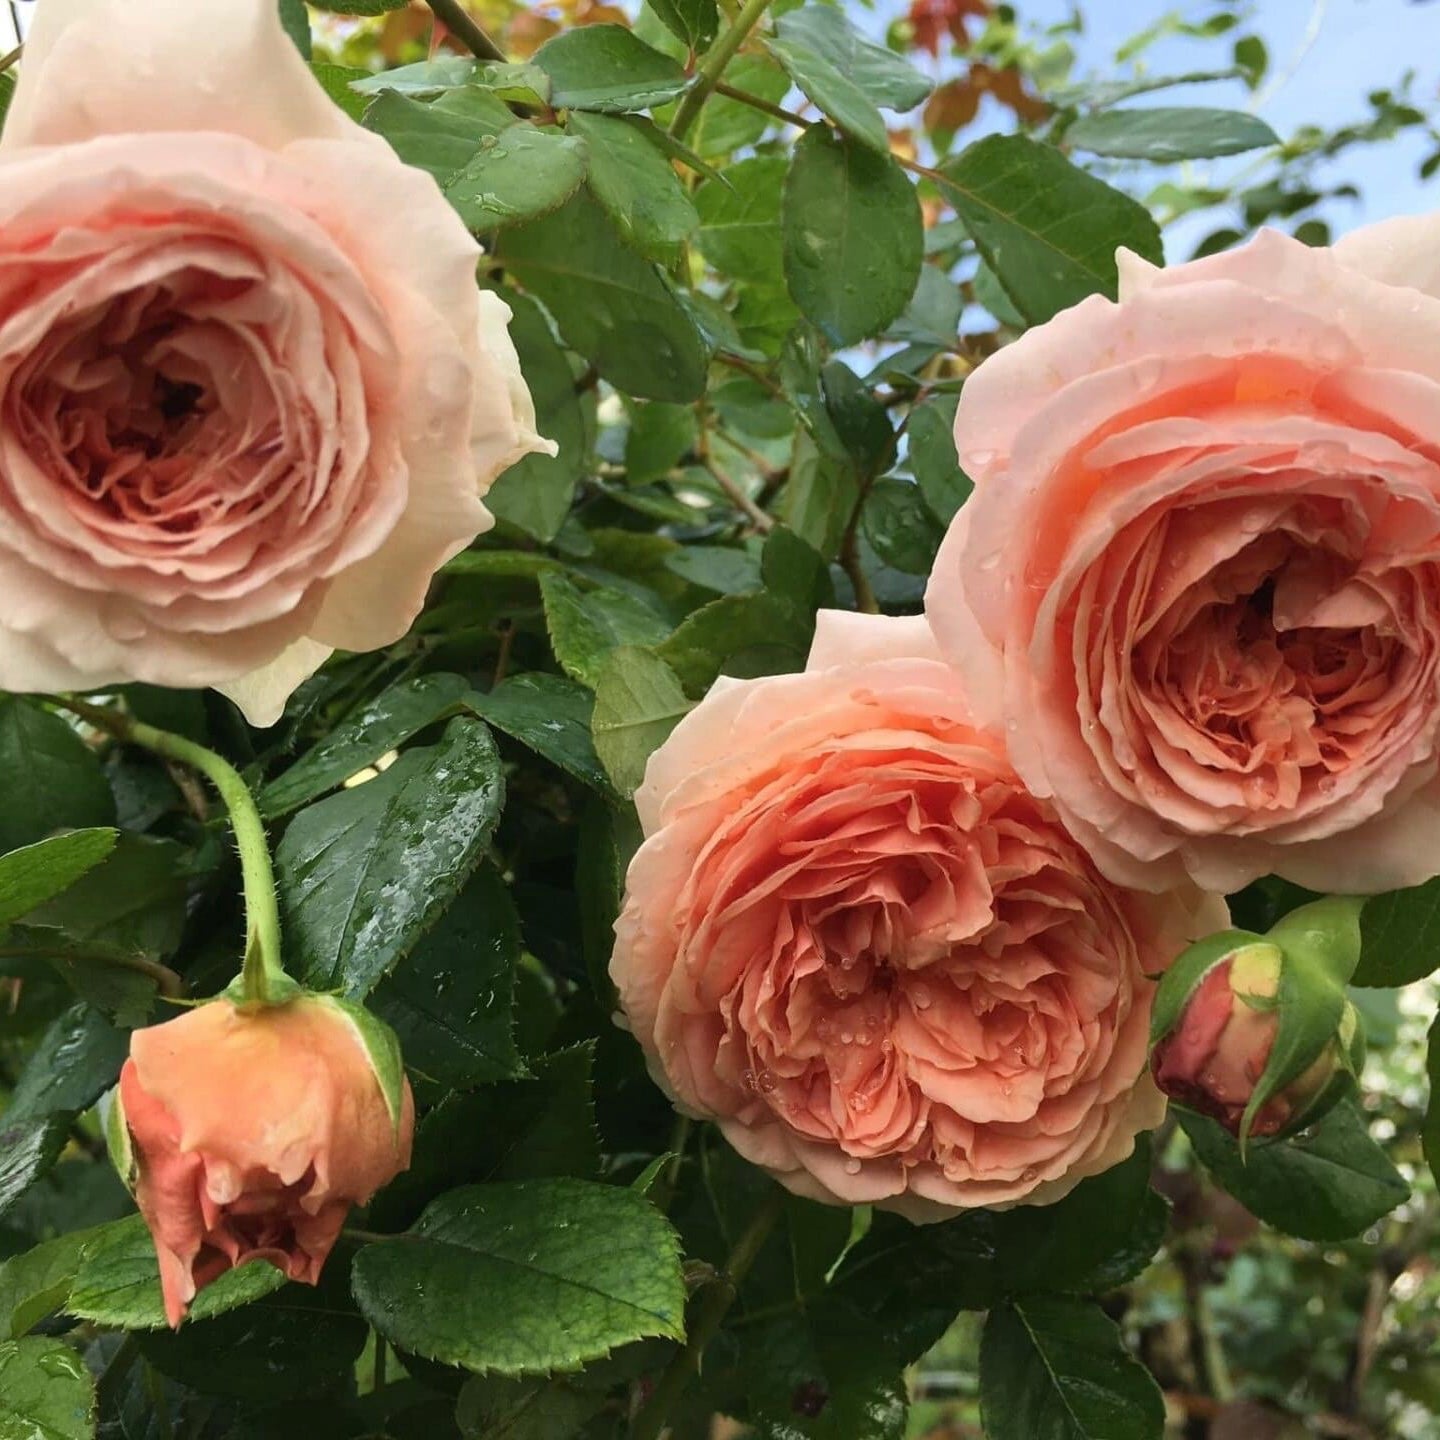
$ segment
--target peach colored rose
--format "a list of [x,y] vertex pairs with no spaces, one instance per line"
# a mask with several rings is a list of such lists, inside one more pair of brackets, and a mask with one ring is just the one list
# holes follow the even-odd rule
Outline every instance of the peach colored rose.
[[337,1005],[318,997],[303,997],[281,1006],[245,1013],[224,999],[191,1010],[177,1019],[135,1032],[119,1084],[120,1117],[133,1147],[136,1199],[155,1240],[167,1317],[173,1327],[181,1322],[197,1291],[233,1267],[263,1257],[293,1279],[315,1284],[352,1204],[362,1204],[409,1164],[415,1112],[407,1081],[400,1114],[392,1114],[358,1029]]
[[1440,590],[1440,228],[1433,219],[1379,227],[1325,251],[1268,231],[1234,251],[1161,272],[1122,252],[1120,303],[1092,297],[996,355],[967,384],[955,422],[960,458],[977,490],[941,548],[926,607],[943,652],[968,672],[995,668],[1015,766],[1117,880],[1159,889],[1187,872],[1201,885],[1226,892],[1270,871],[1317,889],[1363,893],[1419,883],[1440,870],[1440,793],[1436,757]]
[[41,0],[0,147],[0,592],[0,689],[82,689],[127,680],[225,689],[258,724],[272,723],[290,691],[336,647],[364,651],[399,639],[417,613],[434,570],[492,522],[480,496],[524,452],[545,448],[506,328],[508,309],[474,284],[478,248],[427,175],[402,165],[384,142],[347,119],[324,94],[281,29],[274,0]]
[[836,1203],[872,1202],[924,1220],[964,1207],[1052,1200],[1131,1153],[1136,1132],[1159,1122],[1164,1103],[1145,1072],[1151,981],[1192,938],[1225,925],[1224,906],[1187,886],[1166,897],[1124,891],[1104,880],[1046,803],[1029,795],[1011,772],[1000,736],[977,723],[955,672],[940,661],[923,622],[823,612],[805,673],[718,684],[652,757],[637,802],[646,838],[631,864],[610,974],[655,1078],[687,1113],[714,1118],[733,1146],[797,1193]]

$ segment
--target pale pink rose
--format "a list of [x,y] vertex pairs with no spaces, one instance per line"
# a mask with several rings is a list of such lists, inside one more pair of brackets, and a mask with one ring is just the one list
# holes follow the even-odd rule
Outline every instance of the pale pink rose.
[[1190,940],[1226,924],[1224,905],[1186,886],[1165,897],[1125,891],[1106,881],[1045,803],[1028,794],[1010,769],[1000,735],[977,724],[956,672],[939,660],[923,622],[823,612],[806,672],[741,682],[722,679],[653,756],[636,800],[646,839],[631,864],[610,974],[654,1076],[687,1114],[714,1118],[735,1149],[797,1193],[827,1202],[874,1203],[919,1219],[937,1219],[959,1207],[1049,1202],[1132,1153],[1136,1132],[1156,1125],[1165,1105],[1145,1070],[1152,981]]
[[133,679],[182,687],[213,685],[234,696],[255,723],[272,723],[290,691],[334,649],[369,650],[400,638],[419,610],[433,572],[492,522],[480,498],[499,473],[525,452],[545,448],[506,328],[508,308],[474,284],[478,248],[429,176],[401,164],[384,142],[347,119],[320,89],[280,26],[275,0],[41,0],[0,147],[0,651],[0,689],[79,690]]
[[1240,249],[1161,272],[1122,252],[1120,303],[1092,297],[998,353],[967,382],[955,423],[960,460],[977,487],[938,555],[926,610],[943,652],[998,699],[1016,769],[1034,792],[1047,797],[1112,878],[1158,890],[1186,874],[1210,889],[1230,891],[1269,871],[1318,889],[1365,893],[1420,883],[1440,870],[1440,793],[1436,753],[1440,636],[1440,227],[1435,218],[1380,225],[1325,251],[1267,231]]

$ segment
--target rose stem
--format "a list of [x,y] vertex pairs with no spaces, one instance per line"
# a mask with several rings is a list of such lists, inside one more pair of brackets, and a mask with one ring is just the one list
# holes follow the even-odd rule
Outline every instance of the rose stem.
[[695,83],[682,99],[670,126],[670,135],[681,141],[697,117],[707,98],[722,78],[725,69],[769,7],[771,0],[746,0],[730,28],[719,38],[707,53],[699,69]]
[[250,789],[241,775],[216,752],[178,735],[158,729],[119,712],[67,697],[53,697],[53,702],[121,741],[135,744],[200,771],[213,784],[228,812],[241,862],[247,922],[247,938],[241,977],[242,994],[247,1002],[259,1005],[271,1003],[292,986],[281,963],[280,923],[273,868],[263,822]]
[[479,59],[505,63],[506,56],[496,43],[474,19],[458,0],[426,0],[429,8],[439,21]]
[[775,1184],[756,1211],[716,1278],[699,1294],[686,1345],[673,1358],[632,1423],[629,1440],[657,1440],[665,1426],[668,1412],[699,1368],[703,1352],[714,1337],[737,1295],[739,1284],[753,1264],[783,1208],[786,1192]]

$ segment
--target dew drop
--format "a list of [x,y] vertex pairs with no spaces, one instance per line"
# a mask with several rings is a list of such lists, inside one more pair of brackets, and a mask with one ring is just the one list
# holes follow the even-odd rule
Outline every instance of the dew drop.
[[978,567],[981,571],[988,572],[995,570],[999,564],[1001,559],[1001,551],[997,550],[992,552],[980,560]]
[[854,1158],[846,1160],[844,1167],[846,1173],[852,1175],[856,1175],[860,1173],[862,1168],[861,1160]]

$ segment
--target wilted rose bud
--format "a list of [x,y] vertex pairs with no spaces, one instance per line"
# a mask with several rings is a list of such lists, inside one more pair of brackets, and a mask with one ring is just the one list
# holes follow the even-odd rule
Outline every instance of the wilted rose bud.
[[304,994],[284,1004],[244,1009],[223,998],[133,1035],[110,1124],[112,1148],[155,1240],[167,1319],[177,1327],[198,1291],[231,1268],[257,1258],[268,1259],[293,1279],[315,1284],[352,1204],[362,1203],[409,1164],[414,1124],[413,1101],[392,1033],[358,1007],[331,998]]
[[[1240,946],[1206,971],[1185,1002],[1177,1023],[1157,1041],[1152,1053],[1152,1070],[1158,1087],[1177,1102],[1214,1118],[1239,1136],[1245,1114],[1269,1061],[1280,1030],[1280,984],[1285,955],[1278,945],[1261,941]],[[1313,1111],[1336,1075],[1346,1068],[1346,1057],[1357,1033],[1357,1015],[1347,1000],[1335,1032],[1306,1069],[1267,1098],[1253,1116],[1247,1132],[1254,1137],[1273,1135],[1293,1126]]]

